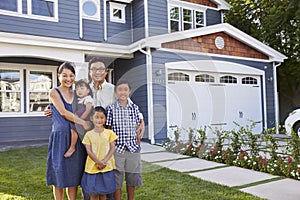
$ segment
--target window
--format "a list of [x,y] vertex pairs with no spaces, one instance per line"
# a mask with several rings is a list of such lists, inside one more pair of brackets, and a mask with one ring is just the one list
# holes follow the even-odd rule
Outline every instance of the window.
[[170,10],[170,20],[171,32],[179,31],[180,29],[180,18],[179,7],[172,7]]
[[49,90],[54,86],[56,86],[56,67],[44,66],[31,66],[31,67],[13,64],[8,64],[0,64],[0,115],[36,113],[41,113],[49,103]]
[[82,0],[82,17],[86,19],[95,20],[100,20],[100,1],[98,0]]
[[195,82],[214,82],[215,81],[213,76],[212,76],[208,74],[202,74],[200,75],[196,75],[195,78]]
[[18,12],[18,2],[19,4],[18,0],[1,0],[0,3],[0,10],[10,11],[14,12]]
[[224,76],[220,77],[220,83],[235,83],[236,85],[237,81],[237,78],[236,78],[232,76],[226,75],[228,76]]
[[242,78],[242,84],[257,85],[257,79],[252,77],[244,77],[246,78]]
[[122,4],[110,2],[110,21],[113,22],[124,23],[126,22],[125,17],[125,11],[126,5],[124,4]]
[[[8,15],[12,16],[30,18],[41,20],[54,21],[58,21],[58,0],[29,0],[25,1],[19,0],[1,0],[0,3],[0,14]],[[27,5],[27,10],[23,8]]]
[[168,80],[179,81],[189,81],[189,75],[179,72],[174,72],[176,73],[172,73],[168,74]]
[[0,112],[20,112],[21,110],[21,86],[20,81],[22,80],[21,78],[21,74],[20,70],[4,69],[0,69]]
[[198,28],[205,26],[205,10],[199,10],[200,8],[194,9],[196,8],[190,8],[187,6],[182,7],[180,6],[174,5],[170,5],[169,10],[169,22],[170,30],[171,32],[180,31]]
[[39,111],[43,111],[48,104],[49,104],[49,100],[48,95],[49,97],[49,91],[52,87],[52,72],[32,71],[30,71],[29,74],[29,111],[32,112]]

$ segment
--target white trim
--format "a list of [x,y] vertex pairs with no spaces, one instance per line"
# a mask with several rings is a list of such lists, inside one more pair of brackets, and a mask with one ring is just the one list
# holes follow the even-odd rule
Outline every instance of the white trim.
[[83,11],[82,6],[83,8],[82,0],[80,0],[78,5],[79,7],[79,36],[82,40],[83,36],[83,18],[82,14],[83,16]]
[[266,97],[267,99],[266,83],[265,76],[265,71],[262,77],[262,81],[263,97],[263,105],[264,121],[264,125],[263,129],[265,130],[269,127],[266,126],[268,126],[267,121],[267,102]]
[[17,10],[16,12],[7,10],[0,9],[0,14],[12,16],[18,17],[31,18],[40,20],[53,21],[58,21],[58,0],[42,0],[45,1],[53,2],[54,6],[53,8],[54,10],[54,16],[52,17],[48,17],[40,15],[36,15],[32,14],[32,0],[27,0],[27,14],[23,14],[22,11],[23,11],[22,6],[22,0],[17,0]]
[[215,72],[226,73],[234,74],[251,75],[264,75],[264,71],[251,67],[244,65],[231,62],[212,60],[197,60],[193,61],[188,61],[170,62],[165,64],[168,69],[173,69],[182,70],[189,71],[187,70],[193,71],[197,71],[215,73]]
[[186,6],[196,8],[208,8],[214,10],[228,10],[233,6],[231,6],[226,2],[222,0],[210,0],[214,3],[217,4],[217,8],[207,6],[193,3],[177,0],[168,0],[166,1],[170,4],[172,4],[180,6]]
[[218,24],[204,27],[197,29],[193,29],[179,32],[175,32],[162,35],[156,36],[151,37],[144,41],[145,46],[156,48],[160,48],[163,43],[171,42],[194,37],[206,35],[215,33],[224,32],[239,41],[269,56],[269,60],[272,61],[283,62],[287,57],[279,52],[264,44],[258,40],[250,36],[229,24],[225,23],[221,23],[223,24]]
[[148,38],[149,36],[149,21],[148,14],[149,16],[148,9],[148,0],[144,0],[144,8],[145,18],[144,16],[145,24],[145,38]]
[[273,81],[274,93],[274,97],[275,113],[275,120],[276,134],[279,134],[279,99],[278,99],[279,97],[277,83],[277,67],[282,63],[280,63],[276,65],[275,61],[274,63],[273,61]]
[[106,4],[107,0],[103,0],[103,22],[104,34],[103,38],[104,36],[104,41],[107,41],[107,6]]

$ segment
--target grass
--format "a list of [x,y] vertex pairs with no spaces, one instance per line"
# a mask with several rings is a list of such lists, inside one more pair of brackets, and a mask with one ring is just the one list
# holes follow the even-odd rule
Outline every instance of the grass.
[[[204,181],[184,173],[181,173],[157,166],[149,163],[143,162],[143,186],[136,189],[136,200],[151,200],[155,199],[160,200],[193,200],[198,199],[209,200],[234,200],[238,199],[245,200],[249,199],[253,200],[262,198],[255,197],[249,194],[241,192],[236,189]],[[38,147],[36,148],[28,148],[11,150],[3,152],[0,152],[0,200],[49,200],[53,199],[52,191],[52,187],[47,187],[45,178],[46,168],[46,163],[47,147]],[[124,189],[122,199],[126,199],[125,189]],[[79,190],[77,199],[81,199],[81,193]]]

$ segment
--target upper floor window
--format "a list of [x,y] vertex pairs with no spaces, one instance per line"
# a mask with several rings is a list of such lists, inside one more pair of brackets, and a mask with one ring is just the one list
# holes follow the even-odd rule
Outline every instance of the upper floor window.
[[82,17],[86,19],[96,20],[100,20],[100,0],[82,0]]
[[202,27],[205,25],[205,14],[204,10],[197,10],[193,8],[183,7],[172,5],[170,6],[169,15],[169,22],[170,30],[171,32],[187,30]]
[[[19,0],[1,0],[0,3],[0,14],[8,15],[13,16],[19,17],[32,18],[40,20],[54,21],[58,21],[58,0],[29,0],[25,1]],[[27,5],[27,10],[23,10],[25,5]]]
[[220,77],[220,83],[231,83],[236,84],[237,82],[237,78],[232,76],[227,75],[225,76]]
[[189,81],[189,76],[190,75],[179,72],[176,72],[168,74],[168,80],[179,81]]
[[257,79],[252,77],[245,77],[243,78],[242,79],[242,84],[255,85],[257,85]]
[[115,22],[121,23],[125,23],[126,22],[125,17],[125,11],[126,5],[124,4],[122,4],[110,2],[110,21]]
[[214,77],[208,74],[202,74],[200,75],[196,75],[195,78],[195,82],[214,82],[215,81]]

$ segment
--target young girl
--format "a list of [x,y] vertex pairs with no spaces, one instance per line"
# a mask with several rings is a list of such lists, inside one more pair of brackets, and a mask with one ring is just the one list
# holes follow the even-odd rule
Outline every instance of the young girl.
[[114,175],[115,163],[114,156],[113,156],[115,148],[115,141],[118,137],[113,131],[105,128],[106,118],[106,112],[104,108],[100,106],[96,106],[94,110],[92,110],[91,120],[94,126],[94,129],[86,133],[82,142],[85,145],[88,156],[86,160],[85,171],[82,178],[81,185],[82,189],[87,193],[90,194],[90,199],[95,200],[100,198],[102,200],[106,200],[106,194],[113,193],[116,189],[116,184]]
[[[89,84],[84,81],[84,80],[81,79],[75,83],[76,96],[77,100],[76,109],[72,108],[75,110],[75,114],[84,120],[88,120],[90,115],[91,109],[92,111],[93,105],[92,91],[90,88]],[[83,139],[83,135],[86,133],[85,129],[81,126],[77,124],[71,124],[71,144],[68,150],[64,155],[66,158],[71,156],[75,151],[75,145],[77,141],[79,135],[80,139]]]

